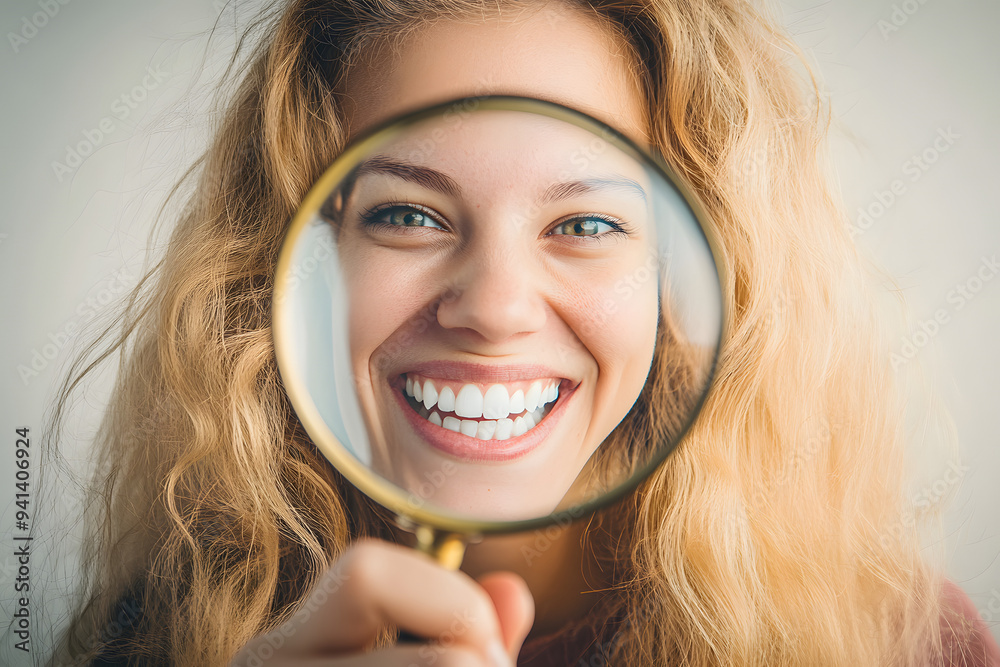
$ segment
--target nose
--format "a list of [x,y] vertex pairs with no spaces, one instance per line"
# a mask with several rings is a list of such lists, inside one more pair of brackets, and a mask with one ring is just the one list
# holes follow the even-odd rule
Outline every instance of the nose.
[[499,343],[518,335],[540,331],[545,324],[547,312],[543,291],[545,286],[540,272],[532,260],[530,252],[509,248],[498,248],[494,246],[467,251],[452,277],[452,287],[441,298],[437,312],[438,324],[447,329],[472,331],[490,343]]

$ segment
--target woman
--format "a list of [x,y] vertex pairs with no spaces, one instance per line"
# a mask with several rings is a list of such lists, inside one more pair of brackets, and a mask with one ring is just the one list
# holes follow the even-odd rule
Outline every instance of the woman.
[[[546,2],[299,0],[284,5],[264,36],[199,172],[199,186],[147,293],[131,310],[118,346],[129,352],[100,435],[109,511],[98,529],[89,597],[68,636],[65,652],[99,664],[250,664],[518,664],[863,665],[991,664],[1000,654],[963,595],[923,559],[917,530],[904,517],[902,426],[888,357],[865,278],[818,154],[824,127],[794,73],[791,44],[762,12],[742,0],[678,0]],[[723,285],[729,316],[715,387],[682,447],[634,493],[590,522],[573,524],[541,545],[534,534],[492,538],[470,548],[461,573],[444,572],[413,552],[388,543],[400,539],[377,510],[327,466],[294,418],[275,369],[269,317],[274,262],[289,219],[308,188],[352,135],[396,113],[447,99],[485,93],[508,93],[553,100],[590,114],[657,149],[707,204],[729,282]],[[387,625],[402,627],[437,642],[393,645]],[[488,322],[467,326],[488,339]]]

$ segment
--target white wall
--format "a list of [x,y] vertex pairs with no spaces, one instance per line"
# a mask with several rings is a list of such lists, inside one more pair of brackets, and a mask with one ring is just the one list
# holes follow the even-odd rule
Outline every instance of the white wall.
[[[992,44],[1000,7],[990,0],[838,0],[784,1],[785,21],[824,75],[840,129],[834,148],[849,209],[869,208],[875,215],[859,221],[858,242],[895,277],[909,304],[917,353],[905,366],[928,365],[941,396],[954,415],[963,449],[952,474],[947,460],[919,460],[927,485],[914,490],[935,501],[944,489],[955,498],[946,523],[949,574],[967,591],[1000,638],[1000,538],[995,510],[1000,506],[1000,383],[1000,348],[993,344],[1000,321],[1000,279],[976,283],[977,275],[996,277],[982,262],[1000,253],[997,170],[1000,49]],[[0,620],[5,624],[14,612],[15,543],[14,468],[14,428],[28,425],[35,443],[40,437],[46,403],[74,342],[74,326],[97,323],[107,301],[130,288],[141,270],[149,220],[166,191],[205,140],[206,93],[219,59],[202,60],[205,38],[221,7],[219,0],[49,2],[51,17],[41,15],[47,0],[6,0],[0,8],[0,67],[4,80],[3,141],[0,181],[8,213],[0,223],[0,297],[4,319],[0,369],[3,486],[0,501]],[[50,620],[59,620],[62,577],[73,577],[73,531],[52,519],[32,545],[32,614],[44,603]],[[53,162],[66,162],[67,147],[89,139],[98,148],[66,173],[56,173]],[[0,648],[0,663],[31,664],[13,645],[17,638],[7,633]],[[233,34],[231,9],[217,31],[213,53],[226,54]],[[82,469],[87,453],[72,436],[65,443],[68,466]],[[85,440],[95,410],[83,409],[70,434]],[[928,338],[915,334],[938,311],[944,323]],[[50,507],[74,504],[74,490],[60,487]],[[36,649],[47,641],[40,618],[31,635]],[[927,171],[914,171],[912,157],[927,152]],[[973,298],[958,297],[957,286],[967,285]],[[38,375],[23,375],[19,368],[34,364]]]
[[[912,329],[897,345],[900,373],[922,364],[938,396],[955,419],[961,450],[957,457],[942,460],[930,458],[914,463],[923,473],[913,497],[948,508],[944,523],[948,574],[967,591],[996,636],[1000,637],[1000,441],[1000,350],[995,343],[1000,322],[1000,192],[996,157],[1000,148],[1000,88],[996,85],[1000,51],[991,35],[1000,21],[1000,5],[989,0],[839,0],[835,2],[796,0],[784,3],[787,23],[800,45],[808,50],[825,78],[839,126],[834,142],[842,189],[857,231],[856,241],[890,272],[907,302]],[[929,446],[934,444],[935,434],[926,435]]]

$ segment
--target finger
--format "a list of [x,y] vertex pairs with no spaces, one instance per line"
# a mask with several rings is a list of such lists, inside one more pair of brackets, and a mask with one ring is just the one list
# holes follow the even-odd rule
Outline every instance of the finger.
[[422,637],[474,648],[485,656],[504,648],[496,610],[485,590],[464,573],[447,571],[423,554],[407,548],[375,540],[362,540],[352,546],[322,578],[303,606],[300,626],[294,634],[294,650],[303,657],[358,651],[368,647],[386,624],[391,624]]
[[480,585],[491,598],[496,609],[506,649],[509,655],[516,660],[524,640],[532,627],[534,616],[534,603],[530,591],[522,578],[511,572],[495,572],[483,576],[478,580]]

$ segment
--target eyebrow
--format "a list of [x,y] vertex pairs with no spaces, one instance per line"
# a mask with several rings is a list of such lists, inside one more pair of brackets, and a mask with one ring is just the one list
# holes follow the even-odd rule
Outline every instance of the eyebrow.
[[457,197],[461,195],[461,189],[457,182],[447,175],[431,168],[419,166],[397,161],[383,156],[375,156],[365,161],[357,168],[355,179],[369,173],[376,173],[385,174],[415,183],[429,189],[448,195]]
[[[405,180],[446,195],[457,197],[461,196],[461,188],[457,182],[448,175],[434,169],[394,160],[384,156],[375,156],[362,163],[355,172],[355,179],[370,173],[384,174]],[[579,195],[602,190],[620,190],[646,201],[646,192],[638,182],[630,178],[620,177],[592,178],[556,183],[547,187],[539,202],[545,204]]]
[[612,178],[592,178],[558,183],[547,188],[541,199],[541,203],[546,204],[557,200],[601,190],[621,190],[638,197],[645,201],[646,197],[645,191],[637,181],[626,177],[616,177]]

